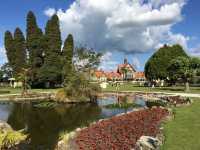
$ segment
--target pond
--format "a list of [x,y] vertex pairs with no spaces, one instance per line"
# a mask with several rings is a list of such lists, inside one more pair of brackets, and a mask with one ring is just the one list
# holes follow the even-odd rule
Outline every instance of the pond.
[[[69,132],[77,128],[87,126],[92,122],[99,120],[99,119],[108,118],[118,114],[130,111],[134,109],[133,107],[125,108],[110,108],[104,107],[111,104],[120,103],[123,101],[124,97],[108,96],[110,97],[99,98],[95,104],[58,104],[48,105],[48,107],[42,107],[44,106],[35,102],[23,103],[0,103],[0,120],[6,121],[11,125],[13,129],[18,130],[25,129],[29,135],[30,139],[30,144],[23,147],[19,149],[48,150],[54,149],[59,139],[59,135],[64,131]],[[145,102],[142,98],[136,97],[128,97],[128,103],[136,103],[140,107],[145,107]]]

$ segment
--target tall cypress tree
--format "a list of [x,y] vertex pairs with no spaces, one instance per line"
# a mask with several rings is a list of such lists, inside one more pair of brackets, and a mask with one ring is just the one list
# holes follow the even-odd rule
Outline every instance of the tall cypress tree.
[[73,59],[74,43],[73,36],[70,34],[69,34],[64,43],[64,46],[62,51],[63,55],[63,68],[64,80],[65,78],[64,84],[67,84],[70,80],[73,70]]
[[4,43],[6,51],[6,53],[9,65],[12,67],[10,68],[14,68],[15,64],[15,57],[16,59],[15,55],[15,51],[14,40],[11,32],[10,31],[6,31],[5,34],[4,39]]
[[29,54],[29,64],[31,68],[32,75],[31,79],[35,84],[38,77],[38,75],[37,75],[40,68],[43,64],[43,49],[44,45],[43,40],[43,34],[42,30],[38,27],[35,15],[34,14],[32,11],[29,11],[27,17],[27,21],[26,38],[26,43]]
[[14,35],[14,39],[15,53],[15,65],[13,69],[14,69],[14,73],[15,75],[19,74],[22,70],[24,68],[27,66],[27,58],[26,47],[25,40],[24,36],[22,32],[19,28],[16,28]]
[[44,64],[42,68],[41,75],[45,81],[48,81],[52,86],[56,83],[62,82],[61,81],[61,73],[62,69],[61,60],[61,45],[62,45],[60,29],[58,16],[57,15],[53,15],[51,19],[47,22],[45,30],[45,55]]

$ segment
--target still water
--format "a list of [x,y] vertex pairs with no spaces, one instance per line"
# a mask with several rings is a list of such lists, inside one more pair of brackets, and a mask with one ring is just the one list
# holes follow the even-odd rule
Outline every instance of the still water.
[[[98,99],[96,104],[57,104],[50,107],[38,107],[38,104],[34,102],[26,103],[0,103],[0,120],[5,121],[11,125],[13,129],[18,130],[25,129],[29,135],[30,139],[30,144],[20,149],[43,150],[53,150],[55,147],[59,139],[59,135],[64,131],[69,132],[79,127],[83,127],[88,126],[91,122],[96,121],[100,119],[112,117],[112,116],[132,110],[134,108],[123,109],[119,108],[111,109],[105,108],[106,105],[117,103],[120,101],[119,97],[112,96],[106,97]],[[142,107],[146,105],[143,99],[136,97],[129,97],[129,101],[132,101],[138,104]]]

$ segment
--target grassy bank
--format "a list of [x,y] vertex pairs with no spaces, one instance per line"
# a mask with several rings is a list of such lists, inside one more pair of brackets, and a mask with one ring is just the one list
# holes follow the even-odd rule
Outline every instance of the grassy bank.
[[[137,85],[127,83],[127,84],[120,85],[118,90],[117,91],[115,86],[107,85],[109,86],[105,89],[103,89],[103,92],[109,92],[122,91],[120,92],[127,91],[131,91],[150,92],[160,92],[177,93],[185,93],[184,88],[185,87],[158,87],[154,88],[135,86]],[[0,95],[7,94],[19,94],[21,93],[21,89],[19,88],[12,88],[8,87],[4,88],[5,87],[0,87]],[[60,89],[32,89],[28,90],[31,92],[56,92]],[[200,87],[191,87],[191,89],[190,93],[200,93]]]
[[[180,87],[181,86],[177,87],[157,87],[153,88],[140,86],[133,85],[135,84],[125,83],[127,84],[120,85],[118,91],[134,91],[149,92],[161,92],[176,93],[185,93],[185,88],[184,86]],[[103,91],[108,92],[110,92],[117,91],[115,86],[107,85],[109,86],[105,89],[103,89]],[[190,93],[200,93],[200,87],[191,87],[191,89]]]
[[196,100],[191,106],[187,106],[179,108],[175,108],[175,119],[169,122],[164,125],[164,132],[166,139],[165,143],[162,148],[162,150],[199,150],[200,148],[200,118],[199,120],[200,112],[199,110],[200,106],[200,99],[196,99]]
[[[21,88],[17,88],[5,87],[0,87],[0,95],[7,94],[20,94],[22,90]],[[56,92],[60,89],[31,89],[27,91],[34,92]]]

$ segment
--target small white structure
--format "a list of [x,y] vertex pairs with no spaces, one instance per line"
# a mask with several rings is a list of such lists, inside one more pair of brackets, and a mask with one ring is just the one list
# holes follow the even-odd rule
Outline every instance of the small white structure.
[[107,82],[102,82],[100,85],[100,87],[104,89],[107,88],[108,84]]
[[8,80],[10,83],[10,87],[17,88],[18,87],[22,87],[22,82],[18,81],[17,82],[15,78],[9,78]]

